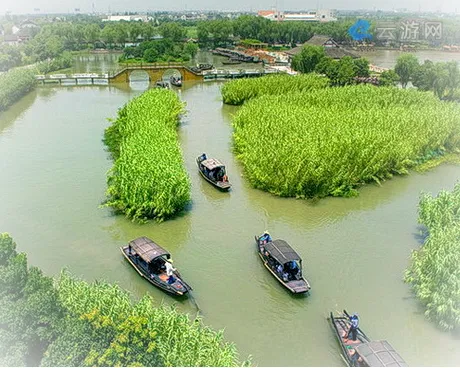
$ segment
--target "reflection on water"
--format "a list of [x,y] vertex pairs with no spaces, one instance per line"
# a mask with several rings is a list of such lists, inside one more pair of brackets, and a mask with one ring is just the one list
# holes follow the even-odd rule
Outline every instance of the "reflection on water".
[[[20,99],[20,101],[12,105],[5,111],[0,111],[0,133],[1,133],[13,124],[16,120],[20,120],[22,117],[33,104],[37,96],[37,91],[33,90]],[[0,134],[0,141],[2,137]]]
[[[103,131],[108,126],[107,118],[115,118],[118,109],[149,85],[141,82],[142,88],[126,84],[98,87],[47,87],[27,96],[0,117],[0,173],[0,231],[9,231],[22,251],[27,252],[31,264],[39,266],[48,274],[56,274],[63,267],[88,280],[103,278],[119,284],[137,296],[147,293],[157,301],[172,304],[194,316],[196,311],[189,301],[176,299],[168,296],[142,279],[120,254],[119,247],[134,238],[145,235],[153,239],[170,251],[178,268],[194,289],[193,293],[204,313],[206,323],[216,328],[226,328],[226,338],[236,342],[243,357],[252,354],[256,365],[297,365],[334,366],[343,364],[335,338],[326,319],[328,312],[345,308],[361,315],[361,326],[371,338],[388,339],[411,365],[460,365],[458,342],[452,335],[439,331],[426,320],[418,303],[402,278],[412,249],[420,246],[414,234],[417,230],[417,204],[421,190],[435,193],[442,189],[451,189],[460,175],[459,166],[445,165],[424,174],[414,173],[385,182],[381,187],[370,185],[362,188],[358,198],[330,198],[314,202],[280,198],[250,187],[244,178],[242,168],[232,152],[231,137],[231,116],[238,108],[222,105],[219,90],[221,83],[186,82],[179,92],[188,109],[178,130],[185,164],[190,177],[192,202],[189,210],[174,220],[138,225],[99,206],[103,201],[106,188],[106,172],[113,165],[102,143]],[[312,286],[310,297],[293,298],[264,267],[257,254],[253,236],[266,229],[275,237],[286,239],[302,256],[304,273]],[[199,175],[195,160],[203,151],[225,162],[233,187],[229,193],[221,193]]]
[[[390,68],[394,68],[398,57],[403,54],[403,52],[394,50],[378,50],[371,52],[366,52],[362,53],[362,56],[368,59],[373,64],[381,67]],[[452,61],[452,60],[460,62],[460,53],[447,52],[437,51],[420,51],[413,53],[418,59],[421,64],[426,60],[431,60],[435,62],[444,61],[442,62]]]

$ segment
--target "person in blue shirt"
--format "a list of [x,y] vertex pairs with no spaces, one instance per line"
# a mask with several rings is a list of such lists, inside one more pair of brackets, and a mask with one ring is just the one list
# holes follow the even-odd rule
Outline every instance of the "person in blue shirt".
[[353,341],[357,341],[357,336],[359,324],[359,318],[357,314],[356,313],[349,317],[350,322],[350,326],[348,332],[344,337],[346,339],[352,340]]
[[258,239],[264,244],[265,244],[272,241],[272,239],[269,233],[267,232],[269,231],[265,231],[264,234]]

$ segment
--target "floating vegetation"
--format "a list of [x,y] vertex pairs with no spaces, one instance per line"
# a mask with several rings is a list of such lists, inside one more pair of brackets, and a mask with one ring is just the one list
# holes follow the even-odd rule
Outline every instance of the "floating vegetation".
[[185,170],[176,130],[179,116],[183,111],[183,104],[174,92],[162,89],[151,89],[128,103],[119,111],[117,119],[113,123],[105,132],[105,142],[114,159],[114,165],[108,174],[107,200],[105,204],[124,214],[129,218],[143,221],[150,218],[155,218],[160,221],[170,217],[181,211],[190,200],[190,181]]
[[393,88],[377,88],[370,86],[352,86],[352,87],[317,89],[307,93],[291,93],[278,96],[263,96],[247,102],[238,112],[234,120],[234,150],[245,167],[245,175],[253,186],[280,196],[307,198],[331,196],[352,196],[357,194],[357,188],[364,183],[377,182],[390,178],[395,174],[407,174],[410,168],[447,153],[458,152],[460,140],[460,106],[452,103],[441,102],[431,94],[412,90],[406,91]]
[[221,91],[224,103],[234,105],[240,105],[246,101],[255,97],[265,95],[278,95],[290,92],[307,92],[312,90],[325,88],[329,86],[329,80],[325,77],[315,74],[306,74],[295,76],[284,74],[278,75],[271,75],[259,78],[249,79],[238,79],[224,84]]
[[456,183],[453,192],[441,191],[436,198],[428,194],[422,194],[419,205],[419,222],[425,226],[429,234],[420,250],[413,251],[410,265],[405,274],[405,281],[411,285],[416,295],[426,308],[425,315],[445,330],[452,330],[460,327],[460,183]]
[[25,68],[21,68],[19,69],[13,69],[7,72],[0,75],[0,111],[4,110],[35,87],[36,83],[35,74],[34,70]]

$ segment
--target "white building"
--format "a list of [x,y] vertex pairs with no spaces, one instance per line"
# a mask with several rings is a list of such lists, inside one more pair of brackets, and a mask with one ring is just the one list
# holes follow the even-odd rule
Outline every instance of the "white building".
[[108,17],[104,19],[102,19],[103,22],[114,21],[125,21],[129,22],[130,21],[140,21],[147,22],[153,19],[154,18],[144,15],[108,15]]
[[271,10],[267,11],[259,11],[258,15],[263,17],[272,21],[293,21],[316,22],[325,22],[338,21],[332,10],[325,10],[309,11],[308,13],[304,13],[284,12],[276,10]]

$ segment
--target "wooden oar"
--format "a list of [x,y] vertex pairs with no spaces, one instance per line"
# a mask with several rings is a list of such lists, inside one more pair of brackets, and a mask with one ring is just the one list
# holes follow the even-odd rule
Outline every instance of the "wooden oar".
[[191,291],[193,290],[191,286],[186,283],[183,279],[179,271],[177,269],[174,271],[188,290],[189,297],[195,306],[197,310],[197,313],[203,314],[201,309],[195,299]]

